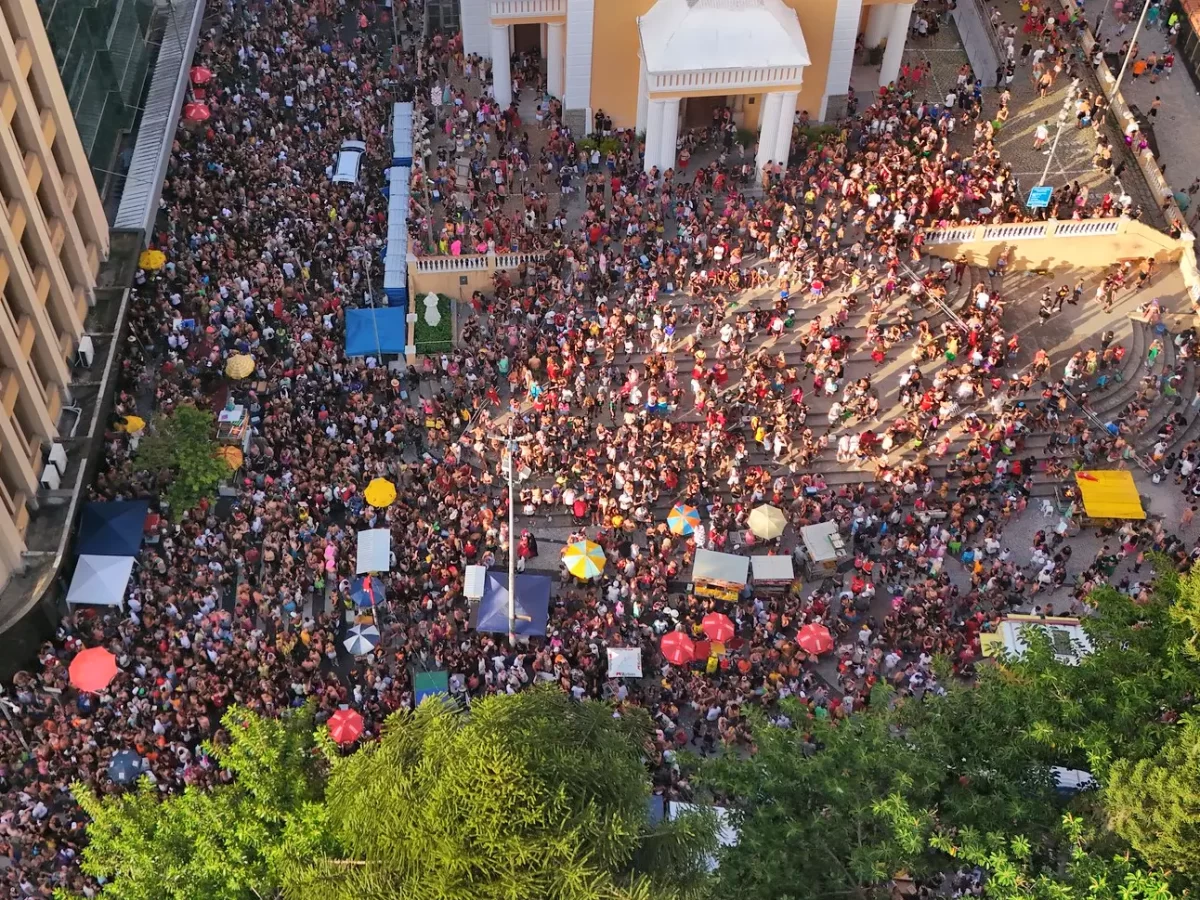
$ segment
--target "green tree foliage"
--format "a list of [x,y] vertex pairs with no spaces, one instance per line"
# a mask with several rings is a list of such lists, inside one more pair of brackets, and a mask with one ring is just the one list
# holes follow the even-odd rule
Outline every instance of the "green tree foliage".
[[1152,758],[1135,760],[1123,759],[1114,764],[1105,791],[1105,803],[1113,826],[1149,863],[1182,871],[1200,873],[1200,720],[1189,714],[1158,754]]
[[[836,724],[811,719],[803,708],[792,708],[793,729],[783,730],[756,723],[757,754],[751,758],[726,757],[702,767],[699,781],[733,806],[741,841],[721,851],[720,893],[748,900],[872,895],[898,871],[918,875],[956,870],[965,862],[988,869],[987,893],[997,898],[1117,898],[1162,897],[1200,884],[1200,725],[1189,713],[1200,694],[1200,576],[1163,570],[1151,601],[1140,605],[1110,588],[1091,597],[1096,613],[1084,621],[1094,651],[1075,666],[1058,662],[1045,635],[1027,631],[1028,654],[983,669],[974,685],[946,683],[945,693],[901,700],[878,688],[868,711]],[[1070,798],[1055,791],[1054,766],[1091,771],[1101,789]]]
[[666,827],[652,828],[648,822],[649,779],[642,754],[652,724],[643,710],[623,710],[617,718],[608,704],[575,702],[553,688],[479,700],[468,717],[429,699],[418,710],[397,712],[388,719],[382,740],[342,759],[335,756],[327,790],[326,826],[341,848],[341,856],[326,855],[310,865],[297,865],[287,880],[286,894],[295,900],[473,900],[535,898],[558,900],[634,900],[699,896],[705,882],[704,856],[715,848],[715,822],[709,817],[686,818]]
[[198,505],[202,499],[212,497],[217,485],[230,473],[227,463],[216,455],[217,445],[215,440],[216,426],[214,413],[187,404],[178,406],[170,415],[156,414],[147,432],[140,441],[135,461],[139,467],[160,474],[165,474],[169,479],[165,494],[173,516],[177,518]]
[[281,719],[267,719],[234,707],[221,720],[230,740],[204,748],[221,768],[233,774],[233,781],[208,791],[193,787],[166,799],[147,778],[132,792],[102,799],[80,784],[73,785],[74,796],[91,819],[82,866],[86,873],[106,880],[102,900],[243,900],[278,896],[281,870],[291,857],[291,847],[312,849],[324,845],[319,832],[320,758],[314,754],[312,709],[291,711]]
[[1059,853],[1053,862],[1062,864],[1053,870],[1038,859],[1030,842],[1022,836],[1011,837],[996,833],[984,835],[970,829],[956,835],[938,834],[931,837],[931,844],[956,861],[984,869],[987,873],[987,895],[995,900],[1170,900],[1174,895],[1167,880],[1162,874],[1142,869],[1126,854],[1107,852],[1091,843],[1085,823],[1077,816],[1065,814],[1056,833]]

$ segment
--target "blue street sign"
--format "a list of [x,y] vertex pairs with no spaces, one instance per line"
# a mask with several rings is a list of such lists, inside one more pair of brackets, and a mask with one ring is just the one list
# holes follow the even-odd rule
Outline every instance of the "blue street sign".
[[1044,208],[1048,206],[1053,192],[1053,188],[1049,186],[1039,186],[1031,189],[1027,203],[1028,208]]

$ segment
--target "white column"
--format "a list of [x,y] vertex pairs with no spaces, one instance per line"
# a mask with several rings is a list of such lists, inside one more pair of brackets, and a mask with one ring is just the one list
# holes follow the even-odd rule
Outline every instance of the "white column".
[[892,4],[880,4],[869,7],[867,24],[864,35],[866,48],[872,49],[881,45],[889,35],[895,8]]
[[[567,0],[567,22],[565,64],[564,108],[571,110],[589,110],[591,106],[591,94],[594,11],[595,0]],[[590,111],[587,118],[591,118]]]
[[644,59],[639,55],[639,73],[638,98],[635,128],[636,133],[645,132],[647,125],[649,98],[648,75]]
[[512,102],[511,55],[508,26],[492,24],[491,29],[491,51],[493,66],[493,94],[500,107],[507,108]]
[[562,99],[565,86],[565,37],[566,26],[561,23],[549,23],[547,33],[547,61],[548,89],[551,96]]
[[768,162],[778,161],[775,155],[777,147],[780,116],[780,110],[782,106],[782,95],[778,92],[764,94],[762,108],[760,112],[760,131],[756,161],[756,169],[760,174]]
[[882,88],[897,79],[906,43],[913,4],[897,4],[895,9],[880,71],[879,84]]
[[463,38],[463,49],[466,54],[476,54],[487,59],[491,51],[489,40],[489,17],[487,0],[460,0],[460,13]]
[[665,101],[651,99],[648,103],[648,111],[645,142],[644,170],[648,172],[653,168],[657,166],[661,169],[660,163]]
[[861,18],[861,0],[838,0],[836,9],[830,48],[830,59],[827,69],[826,84],[817,118],[822,121],[826,120],[829,98],[833,96],[846,95],[849,89],[859,23]]
[[774,160],[786,166],[790,153],[791,140],[798,97],[798,91],[780,92],[781,103],[778,124]]
[[663,118],[659,167],[664,171],[675,166],[676,161],[678,129],[680,113],[680,102],[679,98],[663,100]]

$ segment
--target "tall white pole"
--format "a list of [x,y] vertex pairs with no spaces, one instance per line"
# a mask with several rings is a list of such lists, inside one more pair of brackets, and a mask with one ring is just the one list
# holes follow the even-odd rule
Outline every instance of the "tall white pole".
[[516,646],[516,637],[515,632],[516,610],[515,598],[516,594],[515,579],[516,569],[515,564],[517,545],[515,534],[515,499],[514,495],[515,475],[515,455],[516,443],[513,437],[513,424],[510,419],[509,428],[507,478],[508,482],[509,545],[508,562],[509,567],[508,580],[508,617],[510,646],[515,652]]
[[1112,90],[1106,99],[1106,109],[1111,107],[1112,99],[1118,91],[1130,61],[1146,16],[1151,4],[1150,0],[1146,0],[1144,4],[1123,63]]
[[1063,106],[1059,113],[1056,133],[1048,155],[1047,162],[1038,185],[1045,185],[1056,151],[1060,138],[1069,115],[1069,108],[1074,99],[1078,81],[1073,81],[1064,100]]

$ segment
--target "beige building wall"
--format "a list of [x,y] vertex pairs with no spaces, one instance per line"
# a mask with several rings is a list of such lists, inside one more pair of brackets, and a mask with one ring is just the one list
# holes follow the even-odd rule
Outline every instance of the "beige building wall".
[[36,504],[45,448],[57,435],[57,419],[68,393],[71,358],[75,355],[100,264],[108,251],[108,225],[67,100],[35,0],[0,0],[0,235],[0,586],[20,564],[30,506]]
[[[591,103],[593,111],[604,109],[619,129],[636,125],[639,70],[639,37],[637,18],[650,10],[656,0],[604,0],[596,5],[594,16]],[[806,110],[815,118],[820,110],[829,62],[837,0],[784,0],[797,14],[812,63],[805,69],[797,109]],[[753,94],[755,103],[746,103],[744,128],[754,129],[758,127],[762,96]]]

